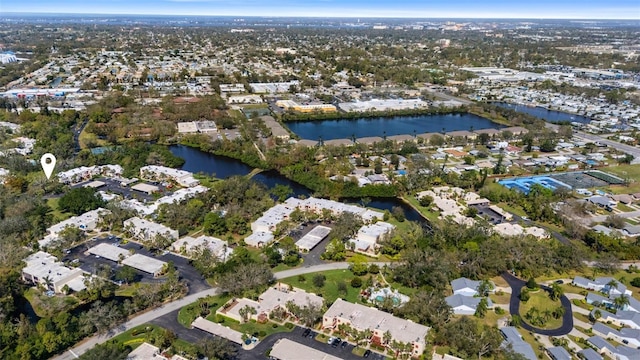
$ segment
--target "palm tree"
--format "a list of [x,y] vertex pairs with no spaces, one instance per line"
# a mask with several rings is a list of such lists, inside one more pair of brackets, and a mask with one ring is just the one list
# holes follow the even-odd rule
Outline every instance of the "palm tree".
[[614,304],[616,308],[616,309],[621,310],[627,305],[629,305],[629,299],[628,295],[622,294],[614,299]]
[[617,289],[618,287],[618,282],[614,279],[613,279],[607,283],[605,288],[607,293],[611,293],[612,289]]
[[383,336],[383,340],[385,345],[390,344],[388,343],[392,340],[392,336],[389,330],[388,330],[384,332]]
[[563,306],[558,306],[553,312],[553,316],[555,319],[559,319],[560,318],[564,315],[566,310],[565,309]]
[[557,300],[561,297],[563,296],[563,291],[562,287],[558,284],[556,283],[552,283],[550,287],[549,294],[551,300]]

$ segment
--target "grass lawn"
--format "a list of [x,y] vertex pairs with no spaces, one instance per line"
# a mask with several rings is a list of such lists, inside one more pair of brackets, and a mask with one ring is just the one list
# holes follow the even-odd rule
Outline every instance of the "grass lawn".
[[[192,322],[199,316],[200,316],[201,310],[199,302],[194,302],[180,309],[178,316],[178,322],[182,325],[188,328],[190,327]],[[225,295],[219,295],[212,297],[207,297],[205,300],[209,303],[210,314],[215,314],[216,310],[229,300],[231,299],[231,296]]]
[[502,304],[508,304],[510,301],[511,294],[509,293],[504,293],[503,291],[503,293],[499,295],[495,294],[490,294],[490,296],[489,296],[493,303]]
[[[548,293],[541,289],[539,290],[530,292],[530,299],[526,302],[520,302],[520,313],[523,321],[530,322],[526,317],[527,312],[535,307],[539,312],[539,316],[543,316],[544,312],[547,311],[551,312],[562,305],[559,300],[554,301],[549,298]],[[562,324],[562,318],[556,319],[551,316],[541,325],[536,325],[532,324],[533,326],[546,329],[552,329],[559,328]]]
[[135,283],[134,284],[124,285],[120,286],[117,290],[116,288],[115,295],[118,296],[124,296],[131,297],[135,296],[137,290],[139,286],[139,284]]
[[521,217],[526,216],[525,212],[521,207],[517,206],[513,206],[508,204],[504,202],[501,202],[496,205],[503,209],[509,212]]
[[501,276],[497,276],[490,279],[496,286],[505,287],[509,287],[509,284]]
[[61,311],[69,311],[75,308],[80,303],[74,296],[55,295],[51,297],[46,296],[41,290],[31,287],[24,294],[25,299],[30,303],[37,316],[44,317],[50,317]]
[[71,217],[72,215],[73,214],[63,212],[59,209],[59,205],[58,205],[60,198],[50,198],[48,199],[47,200],[47,204],[52,210],[51,215],[53,216],[53,220],[59,222],[67,219]]
[[419,202],[415,197],[416,196],[405,195],[407,196],[402,196],[402,199],[413,207],[421,214],[429,220],[432,221],[437,221],[439,216],[439,213],[430,210],[430,207],[425,207],[421,206]]
[[106,140],[100,139],[94,134],[88,132],[85,127],[80,135],[78,139],[81,149],[85,149],[89,147],[89,145],[94,146],[98,146],[98,147],[107,145],[109,144]]
[[[285,283],[309,292],[315,293],[323,297],[327,302],[332,303],[339,297],[350,302],[358,302],[359,288],[358,289],[351,287],[350,282],[355,276],[350,270],[330,270],[328,271],[303,275],[305,280],[301,282],[301,278],[297,276],[283,279],[279,282]],[[317,274],[323,274],[326,278],[324,286],[318,289],[313,283],[313,277]],[[345,282],[347,286],[347,294],[341,293],[338,292],[338,282]],[[365,283],[366,275],[362,277],[363,283]]]
[[111,340],[113,341],[122,343],[129,346],[134,349],[144,342],[151,334],[158,332],[162,330],[162,328],[158,326],[149,324],[144,324],[133,328],[123,333],[118,335]]
[[622,203],[618,203],[616,207],[619,210],[623,212],[631,212],[637,210],[631,207],[626,205]]
[[640,179],[640,165],[632,165],[626,164],[624,165],[610,166],[604,169],[604,172],[609,172],[622,178]]
[[206,319],[221,324],[239,332],[257,337],[261,339],[270,335],[283,332],[290,332],[295,327],[289,324],[290,328],[272,322],[268,322],[264,324],[257,323],[254,319],[246,323],[241,323],[233,319],[223,316],[218,315],[212,312]]

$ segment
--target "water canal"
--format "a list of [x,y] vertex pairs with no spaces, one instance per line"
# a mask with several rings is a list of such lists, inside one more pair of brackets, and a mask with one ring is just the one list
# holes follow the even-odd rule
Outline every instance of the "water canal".
[[[227,178],[231,176],[247,175],[254,169],[238,160],[204,152],[198,149],[182,145],[173,145],[169,147],[173,154],[180,157],[186,161],[181,169],[195,173],[203,173],[220,178]],[[302,185],[292,181],[273,170],[260,172],[251,178],[267,187],[271,188],[278,184],[289,186],[293,191],[295,196],[304,196],[308,197],[312,196],[313,192]],[[404,211],[406,218],[411,221],[425,221],[417,211],[402,201],[396,198],[371,198],[365,206],[391,211],[393,207],[397,206],[401,207]],[[354,203],[362,205],[362,200],[358,199],[347,199],[348,202]]]
[[504,127],[485,118],[468,113],[449,114],[406,116],[327,120],[311,121],[292,121],[285,123],[290,130],[303,139],[319,140],[320,136],[324,140],[357,138],[376,136],[380,137],[396,135],[410,135],[426,133],[436,133],[460,130],[481,129],[493,128],[498,129]]
[[541,107],[534,107],[530,106],[513,104],[504,102],[494,102],[491,104],[534,116],[549,122],[555,123],[564,122],[576,122],[584,124],[590,123],[591,119],[584,116],[546,109]]

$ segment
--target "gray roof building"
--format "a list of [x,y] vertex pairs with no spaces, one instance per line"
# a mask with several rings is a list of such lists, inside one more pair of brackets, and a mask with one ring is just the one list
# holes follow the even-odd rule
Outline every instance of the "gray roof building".
[[504,327],[500,329],[505,339],[503,346],[507,347],[511,347],[513,351],[522,355],[529,360],[536,360],[537,357],[531,345],[524,341],[522,337],[518,331],[515,327]]
[[547,351],[552,360],[572,360],[571,356],[564,348],[560,346],[555,346],[557,347],[552,347],[547,349]]
[[591,348],[587,348],[578,352],[579,356],[580,356],[585,360],[603,360],[603,357],[593,349]]

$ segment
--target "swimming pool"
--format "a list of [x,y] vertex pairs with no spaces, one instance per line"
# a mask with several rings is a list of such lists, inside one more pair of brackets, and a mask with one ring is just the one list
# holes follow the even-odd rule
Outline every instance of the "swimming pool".
[[514,188],[526,194],[528,194],[532,185],[538,184],[550,190],[554,191],[560,188],[573,189],[569,185],[547,176],[531,176],[529,177],[516,178],[500,180],[499,179],[498,183],[510,189]]

